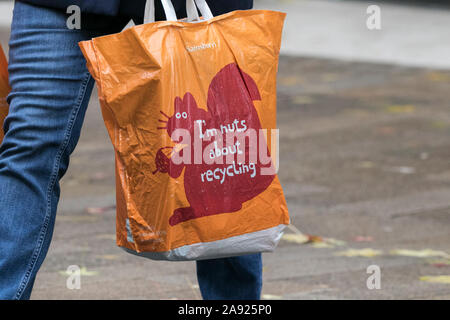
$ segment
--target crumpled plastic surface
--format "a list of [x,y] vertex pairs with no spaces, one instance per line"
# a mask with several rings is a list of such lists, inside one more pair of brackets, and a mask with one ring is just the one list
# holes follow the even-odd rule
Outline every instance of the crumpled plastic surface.
[[[253,163],[256,173],[235,163],[232,168],[227,164],[176,164],[173,160],[174,154],[185,155],[192,160],[193,139],[187,143],[174,137],[175,129],[184,129],[194,136],[225,126],[239,130],[276,129],[276,77],[284,13],[263,10],[233,11],[209,20],[195,23],[165,21],[136,26],[119,33],[79,42],[90,72],[96,80],[103,117],[115,150],[116,160],[117,220],[117,245],[138,252],[166,252],[180,247],[217,241],[289,224],[288,209],[277,174],[264,175],[258,170],[266,165],[257,160]],[[256,251],[242,243],[235,243],[245,253]],[[258,137],[262,149],[271,150],[271,144]],[[201,141],[203,148],[215,141],[213,136],[211,141]],[[274,247],[281,235],[273,239]],[[242,152],[248,153],[248,145]]]
[[9,85],[8,78],[7,61],[2,48],[0,44],[0,143],[2,142],[4,134],[3,129],[3,124],[4,120],[8,113],[8,105],[6,101],[6,98],[10,91],[10,87]]

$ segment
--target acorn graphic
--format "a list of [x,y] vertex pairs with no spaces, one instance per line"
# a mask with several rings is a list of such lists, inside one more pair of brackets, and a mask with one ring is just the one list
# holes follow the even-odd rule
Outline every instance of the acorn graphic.
[[[156,170],[151,173],[156,174],[157,172],[166,173],[168,172],[170,164],[170,158],[173,154],[173,147],[163,147],[158,150],[156,154],[155,160]],[[171,150],[168,152],[166,151]]]

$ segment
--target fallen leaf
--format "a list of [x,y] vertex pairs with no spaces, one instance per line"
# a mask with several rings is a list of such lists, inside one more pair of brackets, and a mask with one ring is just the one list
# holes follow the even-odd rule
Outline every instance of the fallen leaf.
[[436,283],[450,284],[450,275],[442,275],[438,276],[424,276],[420,277],[421,282],[422,281]]
[[434,72],[428,72],[426,75],[429,80],[433,82],[450,82],[450,74],[436,71],[432,71]]
[[380,135],[387,136],[388,136],[392,135],[396,133],[396,128],[389,126],[384,126],[376,128],[376,133]]
[[294,86],[294,85],[302,83],[303,81],[302,79],[296,76],[290,76],[286,77],[283,77],[278,80],[279,84],[283,85],[284,86]]
[[315,101],[310,97],[306,96],[295,96],[292,98],[292,102],[295,104],[304,105],[311,104]]
[[283,240],[290,242],[302,244],[309,242],[309,236],[301,233],[299,234],[283,234],[282,239]]
[[320,236],[310,235],[304,234],[293,225],[291,223],[288,227],[295,233],[283,234],[282,239],[286,241],[291,242],[302,244],[312,244],[313,247],[318,248],[332,248],[338,246],[345,245],[345,242],[343,241],[331,238],[324,238]]
[[98,272],[96,271],[89,271],[84,267],[82,267],[80,271],[80,274],[83,276],[93,276],[98,275]]
[[314,242],[312,243],[317,242],[315,243],[319,242],[323,242],[324,240],[323,238],[319,236],[309,235],[308,234],[309,242]]
[[97,207],[90,207],[86,208],[86,212],[92,214],[100,214],[117,209],[115,205],[109,205],[111,206]]
[[373,168],[375,167],[375,163],[374,163],[371,161],[363,161],[359,162],[357,166],[360,168],[366,169]]
[[329,248],[333,248],[337,246],[341,246],[345,245],[345,241],[339,240],[332,238],[321,238],[323,237],[310,236],[310,241],[309,241],[314,248],[320,248],[318,249]]
[[373,237],[369,236],[356,236],[354,239],[355,242],[373,242]]
[[428,260],[427,262],[433,266],[436,267],[450,267],[450,260],[448,259],[436,259],[432,260]]
[[443,263],[435,263],[431,265],[438,268],[449,267],[449,264]]
[[433,250],[431,249],[416,250],[404,249],[396,249],[390,251],[390,254],[395,255],[405,256],[422,258],[431,257],[450,257],[446,252]]
[[314,240],[316,241],[311,241],[314,248],[333,248],[337,246],[342,246],[346,244],[345,241],[339,240],[332,238],[324,238],[318,237]]
[[330,244],[326,242],[316,242],[311,245],[315,248],[334,248],[334,245]]
[[432,122],[432,127],[433,127],[437,129],[445,129],[449,127],[450,127],[450,123],[449,122],[441,121],[443,120],[440,120]]
[[301,233],[296,233],[292,234],[284,234],[282,237],[283,240],[290,242],[302,244],[311,244],[314,246],[312,247],[321,248],[326,248],[333,247],[336,245],[341,245],[346,243],[335,239],[329,238],[323,238],[319,236],[309,235],[308,235]]
[[394,113],[398,114],[403,113],[414,113],[416,109],[417,108],[413,105],[392,105],[387,107],[386,106],[386,111],[390,113]]
[[106,254],[104,255],[100,255],[99,257],[105,260],[115,260],[119,259],[119,256],[117,255],[110,254]]
[[382,254],[383,253],[381,250],[377,250],[369,248],[366,248],[362,249],[350,249],[343,251],[341,251],[334,254],[338,256],[353,257],[374,257]]

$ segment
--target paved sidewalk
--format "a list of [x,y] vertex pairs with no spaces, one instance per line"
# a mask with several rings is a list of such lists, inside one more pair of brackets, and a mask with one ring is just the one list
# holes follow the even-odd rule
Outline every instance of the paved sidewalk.
[[[278,122],[281,134],[280,178],[285,190],[293,224],[304,233],[332,239],[306,244],[292,242],[302,238],[289,236],[282,240],[276,252],[264,255],[264,298],[303,299],[450,299],[450,284],[422,281],[446,278],[420,278],[426,276],[450,276],[450,162],[450,110],[447,102],[450,89],[450,72],[328,60],[289,57],[283,56],[280,64]],[[47,259],[37,279],[32,299],[171,299],[200,298],[195,275],[195,264],[190,262],[154,262],[130,255],[115,247],[114,240],[115,225],[113,209],[100,212],[96,209],[114,205],[113,152],[102,124],[96,95],[90,105],[82,137],[62,186],[62,200],[57,219],[54,239]],[[67,290],[64,269],[73,264],[85,267],[81,290]],[[366,268],[374,263],[382,269],[382,290],[368,290],[366,286]]]

